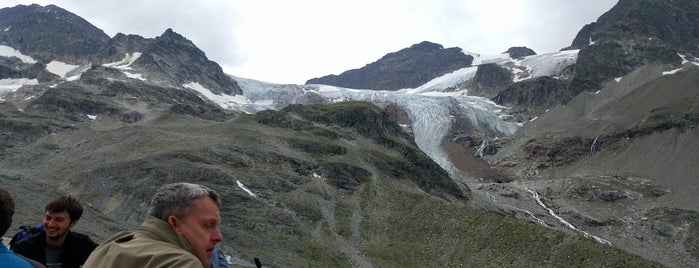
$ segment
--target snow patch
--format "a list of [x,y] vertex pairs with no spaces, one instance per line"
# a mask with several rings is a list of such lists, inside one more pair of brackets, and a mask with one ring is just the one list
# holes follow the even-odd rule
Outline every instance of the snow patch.
[[257,197],[256,194],[255,194],[250,190],[243,185],[243,183],[242,183],[238,180],[236,180],[237,184],[240,188],[246,192],[251,196],[253,197]]
[[38,79],[32,79],[22,78],[20,79],[0,79],[0,102],[5,102],[5,95],[9,93],[13,92],[25,85],[38,85]]
[[81,66],[77,65],[73,65],[58,61],[52,61],[46,65],[46,69],[50,72],[59,76],[62,78],[66,78],[67,74]]
[[9,31],[12,27],[13,26],[10,26],[4,29],[5,32]]
[[667,75],[671,75],[676,73],[681,70],[683,69],[681,68],[677,68],[679,69],[675,69],[670,71],[665,71],[661,74],[664,76]]
[[142,54],[141,52],[135,52],[133,53],[126,53],[124,58],[122,60],[110,63],[104,64],[103,65],[103,66],[108,67],[117,68],[115,69],[130,70],[131,69],[130,65],[138,59]]
[[399,91],[408,94],[416,94],[431,91],[442,91],[446,89],[458,89],[458,86],[473,78],[476,74],[477,68],[476,66],[472,67],[468,67],[460,69],[448,74],[435,78],[419,87],[414,89],[403,89]]
[[29,56],[24,55],[20,52],[17,50],[13,48],[8,46],[0,45],[0,56],[7,57],[16,57],[20,59],[23,63],[32,64],[38,62]]
[[576,63],[579,50],[563,50],[565,51],[528,56],[521,60],[517,65],[526,67],[531,73],[531,77],[551,76],[553,77],[557,76],[566,68]]
[[143,75],[138,73],[133,73],[125,71],[123,71],[121,72],[129,78],[144,81],[147,80],[141,76]]
[[95,115],[86,115],[89,119],[94,120],[96,120],[97,116]]
[[623,78],[624,77],[616,77],[618,78],[614,78],[614,79],[617,83],[621,81]]
[[483,64],[494,63],[503,63],[513,59],[506,53],[494,55],[485,55],[474,53],[466,52],[462,52],[465,54],[473,56],[474,58],[472,65],[475,66]]
[[4,95],[6,93],[13,92],[25,85],[38,85],[38,80],[36,79],[32,79],[22,78],[20,79],[0,79],[0,94]]
[[232,95],[222,94],[218,95],[214,93],[197,82],[190,82],[181,86],[197,91],[205,97],[217,104],[223,108],[229,110],[241,107],[243,105],[251,104],[252,102],[246,97],[242,95]]

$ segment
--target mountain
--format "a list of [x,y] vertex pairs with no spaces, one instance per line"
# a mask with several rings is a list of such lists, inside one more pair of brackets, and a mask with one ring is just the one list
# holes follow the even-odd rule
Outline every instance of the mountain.
[[[252,267],[253,256],[274,267],[456,267],[461,266],[568,267],[690,267],[699,265],[696,187],[692,174],[697,174],[697,89],[699,61],[684,50],[672,50],[680,61],[643,61],[626,74],[591,74],[589,67],[609,47],[599,40],[583,48],[538,54],[519,46],[498,55],[481,55],[426,42],[390,54],[356,71],[392,87],[341,86],[318,83],[303,85],[279,85],[224,74],[195,44],[170,29],[154,39],[120,33],[102,43],[88,60],[79,61],[57,52],[30,51],[0,37],[0,182],[17,197],[18,210],[13,227],[41,221],[43,201],[59,193],[71,193],[81,199],[87,211],[75,229],[101,241],[117,231],[136,228],[145,216],[152,193],[165,182],[188,181],[208,185],[222,194],[222,249],[232,257],[234,267]],[[635,12],[623,0],[608,13]],[[5,33],[29,32],[18,24],[8,23]],[[27,20],[45,21],[48,12],[34,12]],[[19,6],[0,10],[5,15],[27,9]],[[633,45],[621,60],[638,56]],[[585,81],[599,81],[599,87],[581,87]],[[36,9],[60,9],[53,6],[30,6]],[[407,77],[421,77],[407,85]],[[610,23],[598,20],[594,25]]]
[[594,91],[602,87],[604,81],[625,75],[642,66],[651,63],[673,64],[678,67],[681,63],[681,58],[676,54],[693,55],[699,55],[699,25],[699,4],[695,1],[656,1],[646,0],[642,1],[620,0],[611,10],[600,17],[597,22],[586,26],[576,37],[571,47],[581,49],[581,59],[578,63],[576,72],[582,74],[572,81],[571,90],[574,95],[584,90],[590,90]]
[[464,67],[470,66],[473,60],[473,56],[462,53],[460,48],[445,48],[441,45],[425,41],[386,55],[380,59],[361,68],[347,71],[339,75],[330,75],[308,80],[305,84],[323,84],[351,88],[386,90],[396,90],[406,88],[415,88],[434,78]]
[[[72,77],[76,79],[89,68],[102,65],[116,67],[129,76],[160,81],[160,85],[171,87],[181,87],[186,84],[195,83],[204,87],[213,94],[219,95],[223,93],[230,95],[241,94],[241,90],[235,81],[225,74],[220,66],[206,57],[205,53],[197,48],[191,41],[169,29],[160,36],[153,39],[146,39],[138,36],[119,34],[110,39],[104,32],[78,16],[54,5],[43,6],[36,5],[0,9],[0,28],[4,29],[0,34],[0,49],[4,47],[7,55],[19,55],[28,59],[23,65],[16,62],[0,63],[0,71],[5,70],[0,78],[20,78],[37,79],[37,82],[58,81],[62,78]],[[11,57],[3,61],[12,61]]]
[[104,32],[80,17],[54,5],[41,6],[34,4],[29,6],[21,6],[0,9],[0,28],[4,30],[0,32],[0,38],[4,44],[21,51],[25,54],[39,60],[57,60],[65,62],[76,62],[85,63],[97,56],[110,39]]

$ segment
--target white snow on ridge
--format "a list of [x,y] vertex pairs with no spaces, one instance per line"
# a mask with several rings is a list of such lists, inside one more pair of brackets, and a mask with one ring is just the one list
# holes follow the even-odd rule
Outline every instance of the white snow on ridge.
[[91,65],[74,65],[54,60],[47,64],[46,69],[50,72],[59,76],[64,79],[70,81],[74,81],[80,78],[81,74],[91,68]]
[[506,53],[494,55],[485,55],[474,53],[463,51],[464,54],[470,55],[474,57],[472,64],[474,66],[491,63],[503,63],[512,60],[512,58]]
[[253,197],[257,197],[256,194],[255,194],[250,190],[246,187],[245,187],[243,183],[242,183],[238,180],[236,180],[238,186],[251,196]]
[[80,66],[76,65],[73,65],[58,61],[52,61],[46,65],[46,69],[50,72],[59,76],[62,78],[65,78],[67,74],[78,67]]
[[681,68],[677,68],[679,69],[675,69],[670,71],[666,71],[662,72],[662,74],[663,76],[668,75],[674,74],[683,69]]
[[521,60],[516,62],[516,65],[524,66],[531,71],[531,77],[551,76],[554,77],[561,73],[562,70],[576,63],[579,50],[567,50],[563,51],[529,56]]
[[0,45],[0,56],[7,57],[15,57],[19,58],[22,62],[30,64],[33,64],[38,62],[29,56],[24,55],[20,52],[17,50],[13,48],[8,46]]
[[247,105],[252,103],[248,98],[242,95],[229,95],[223,94],[219,95],[215,94],[210,90],[206,88],[197,82],[190,82],[181,86],[194,90],[198,92],[208,99],[212,101],[220,106],[225,109],[233,110],[242,106]]
[[399,91],[409,94],[417,94],[427,92],[441,91],[447,89],[457,89],[458,85],[459,85],[471,79],[475,76],[477,70],[477,66],[473,66],[460,69],[448,74],[435,78],[421,86],[417,88],[413,89],[403,89]]
[[143,81],[147,80],[141,76],[143,75],[138,73],[133,73],[125,71],[122,71],[122,73],[126,75],[128,78],[135,79]]
[[131,69],[130,65],[138,59],[142,54],[141,52],[135,52],[133,53],[126,53],[125,57],[122,60],[110,63],[104,64],[103,65],[103,66],[108,67],[117,68],[115,69],[130,70]]
[[35,79],[19,78],[21,79],[0,79],[0,101],[4,101],[4,97],[2,96],[6,94],[6,93],[13,92],[25,85],[38,85],[38,81],[39,80]]
[[121,70],[121,72],[129,78],[144,81],[146,80],[142,74],[130,72],[126,70],[131,70],[133,69],[129,66],[134,63],[142,54],[141,52],[136,52],[132,53],[126,53],[124,58],[119,61],[104,64],[101,66],[109,67]]

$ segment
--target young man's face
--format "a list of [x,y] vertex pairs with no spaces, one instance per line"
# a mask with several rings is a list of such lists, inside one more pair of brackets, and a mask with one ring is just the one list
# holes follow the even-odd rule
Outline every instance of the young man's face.
[[214,248],[216,244],[222,241],[222,236],[218,227],[220,220],[219,208],[215,202],[210,197],[200,197],[196,202],[190,214],[186,217],[182,219],[178,219],[174,216],[170,216],[169,223],[174,230],[185,238],[193,248],[196,255],[205,267],[209,267],[213,253]]
[[60,241],[62,244],[62,241],[66,236],[69,230],[76,222],[71,222],[70,216],[67,211],[58,212],[54,212],[46,211],[45,216],[42,223],[44,230],[46,234],[47,241]]

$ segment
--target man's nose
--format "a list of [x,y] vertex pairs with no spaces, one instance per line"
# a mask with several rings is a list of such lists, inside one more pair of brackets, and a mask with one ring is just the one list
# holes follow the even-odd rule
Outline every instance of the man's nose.
[[215,228],[214,233],[212,239],[217,243],[222,241],[222,232],[221,234],[219,227]]

